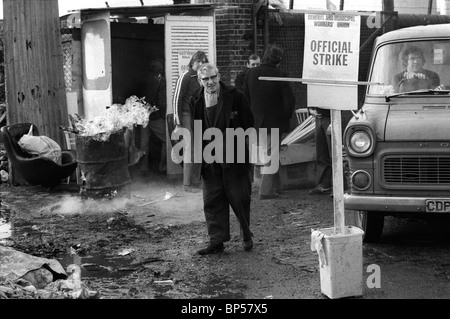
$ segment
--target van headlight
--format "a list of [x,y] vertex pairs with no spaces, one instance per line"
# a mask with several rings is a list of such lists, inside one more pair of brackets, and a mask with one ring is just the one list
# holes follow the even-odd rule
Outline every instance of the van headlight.
[[356,126],[352,127],[348,127],[345,133],[345,144],[348,154],[355,157],[363,157],[368,156],[372,154],[375,147],[375,140],[374,135],[370,127],[364,126]]
[[370,147],[372,142],[370,137],[368,133],[363,131],[355,131],[350,137],[350,145],[355,152],[360,153],[365,153]]

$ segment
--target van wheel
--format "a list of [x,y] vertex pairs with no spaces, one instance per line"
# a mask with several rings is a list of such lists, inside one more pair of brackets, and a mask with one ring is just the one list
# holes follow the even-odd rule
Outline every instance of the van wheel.
[[369,243],[372,242],[377,242],[380,238],[382,234],[384,225],[384,217],[383,213],[370,211],[354,211],[355,226],[361,228],[364,232],[363,238],[363,242]]

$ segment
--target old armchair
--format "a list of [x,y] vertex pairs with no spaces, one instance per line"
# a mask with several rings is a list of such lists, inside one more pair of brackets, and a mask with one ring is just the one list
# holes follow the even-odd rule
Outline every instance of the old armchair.
[[[19,123],[3,126],[0,130],[1,137],[9,159],[12,164],[14,174],[21,177],[27,183],[31,185],[54,186],[60,184],[63,179],[71,176],[77,167],[76,154],[75,150],[62,150],[62,164],[59,164],[48,158],[39,156],[33,156],[23,151],[18,144],[19,139],[30,130],[31,123]],[[38,136],[39,134],[37,127],[33,124],[33,135]]]

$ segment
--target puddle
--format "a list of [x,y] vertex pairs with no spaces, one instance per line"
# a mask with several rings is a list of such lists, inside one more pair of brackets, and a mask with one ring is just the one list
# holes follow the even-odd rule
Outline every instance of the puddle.
[[124,256],[108,255],[102,252],[97,253],[84,256],[66,254],[55,257],[65,269],[69,264],[76,264],[80,266],[82,279],[103,278],[119,278],[127,275],[134,270],[130,265],[133,259],[128,256]]
[[101,299],[116,299],[124,296],[129,295],[129,290],[130,280],[136,276],[136,269],[130,265],[134,258],[127,256],[109,255],[102,252],[98,252],[83,256],[64,254],[56,258],[65,269],[70,264],[76,264],[80,265],[82,281],[86,283],[92,288],[100,292]]

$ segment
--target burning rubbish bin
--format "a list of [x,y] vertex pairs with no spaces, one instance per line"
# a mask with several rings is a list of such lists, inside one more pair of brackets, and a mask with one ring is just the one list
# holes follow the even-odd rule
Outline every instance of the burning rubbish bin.
[[124,130],[111,134],[107,141],[99,141],[86,136],[77,136],[76,141],[77,159],[81,175],[80,193],[83,195],[97,197],[111,195],[117,192],[129,197],[129,186],[131,179],[128,169],[128,150],[126,147]]
[[75,141],[78,165],[81,174],[80,183],[80,195],[88,197],[113,197],[120,195],[131,196],[130,190],[131,178],[128,170],[129,156],[128,144],[125,138],[125,130],[131,130],[138,125],[147,126],[150,116],[157,108],[148,104],[144,99],[136,96],[131,96],[126,101],[124,105],[114,104],[94,119],[84,119],[76,114],[70,115],[71,127],[60,126],[62,129],[76,135]]

